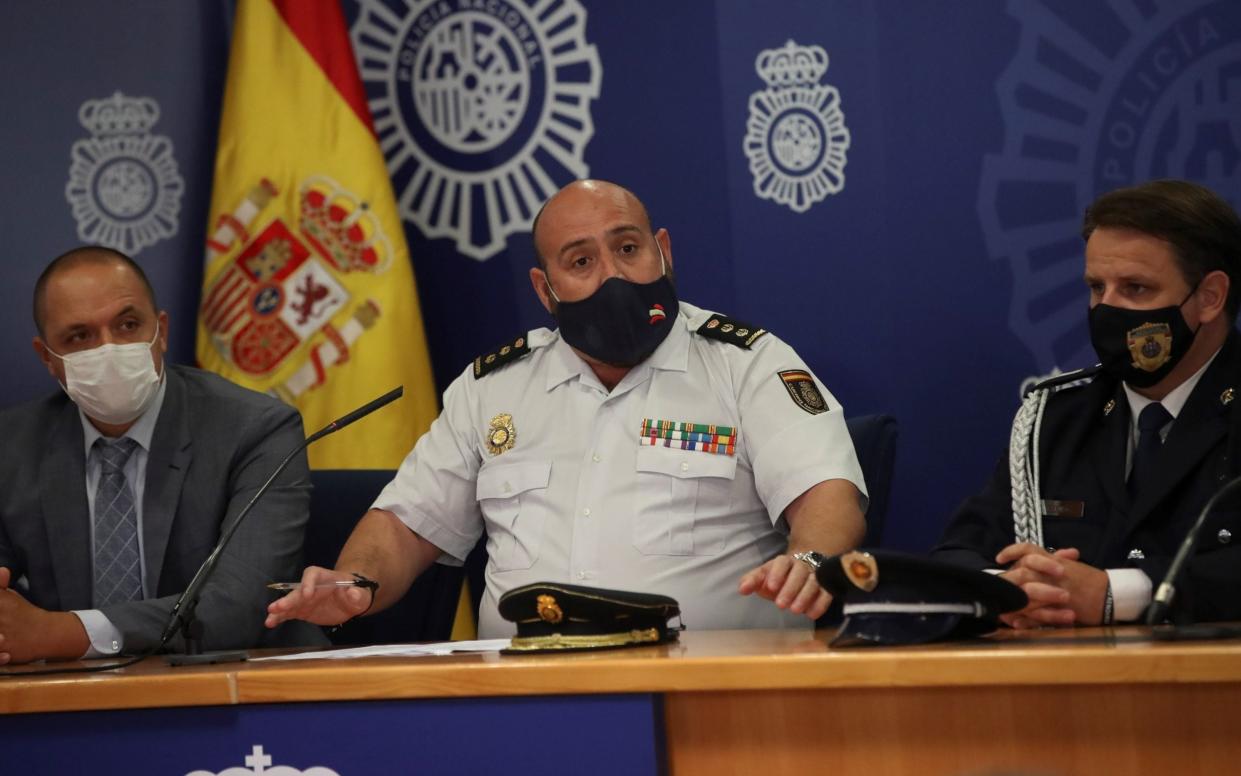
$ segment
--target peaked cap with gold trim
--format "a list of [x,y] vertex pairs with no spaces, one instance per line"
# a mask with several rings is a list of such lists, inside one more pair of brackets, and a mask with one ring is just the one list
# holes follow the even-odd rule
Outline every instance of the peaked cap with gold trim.
[[508,591],[499,600],[498,609],[501,616],[517,624],[517,632],[508,651],[517,652],[556,651],[650,645],[676,640],[679,629],[668,627],[668,619],[680,616],[679,603],[670,597],[656,594],[611,590],[574,585],[541,582],[527,585]]

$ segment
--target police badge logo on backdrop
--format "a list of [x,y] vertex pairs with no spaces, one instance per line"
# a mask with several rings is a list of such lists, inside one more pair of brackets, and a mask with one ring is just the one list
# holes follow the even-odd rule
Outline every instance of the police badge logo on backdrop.
[[175,160],[173,143],[168,137],[150,132],[160,117],[160,105],[150,97],[129,97],[118,91],[108,98],[84,101],[77,116],[92,137],[73,142],[70,154],[71,160],[65,195],[77,225],[77,236],[86,244],[104,245],[134,257],[143,249],[176,234],[184,183]]
[[768,87],[751,95],[743,148],[749,161],[755,195],[803,213],[815,204],[843,190],[845,184],[844,169],[851,136],[845,124],[840,95],[836,87],[820,82],[829,67],[829,57],[821,46],[800,46],[790,39],[782,48],[763,50],[756,58],[756,71]]
[[[1100,194],[1162,176],[1188,179],[1206,186],[1241,207],[1241,83],[1234,74],[1241,65],[1241,23],[1234,0],[1179,0],[1175,2],[1139,2],[1060,4],[1054,9],[1034,3],[1009,3],[1009,12],[1022,25],[1018,48],[997,83],[1006,132],[1002,151],[985,157],[977,205],[990,256],[1012,261],[1012,308],[1009,318],[1013,331],[1034,355],[1039,371],[1079,368],[1096,362],[1085,330],[1085,296],[1079,282],[1083,248],[1078,233],[1084,208]],[[1158,340],[1143,338],[1135,359],[1155,352]]]
[[508,235],[527,231],[542,202],[563,185],[590,173],[582,154],[594,131],[590,107],[600,93],[602,69],[595,46],[586,42],[586,13],[578,1],[490,0],[362,0],[352,36],[375,125],[396,190],[401,216],[428,237],[453,239],[458,253],[483,261],[503,250]]

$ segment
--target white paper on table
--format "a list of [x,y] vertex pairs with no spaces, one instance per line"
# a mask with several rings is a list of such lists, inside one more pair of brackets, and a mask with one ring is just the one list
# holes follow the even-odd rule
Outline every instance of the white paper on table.
[[384,656],[406,657],[450,654],[456,652],[492,652],[507,648],[510,643],[510,639],[489,639],[491,640],[453,641],[425,644],[410,644],[378,645],[296,653],[291,654],[250,658],[250,662],[273,661],[285,661],[315,659],[347,659]]

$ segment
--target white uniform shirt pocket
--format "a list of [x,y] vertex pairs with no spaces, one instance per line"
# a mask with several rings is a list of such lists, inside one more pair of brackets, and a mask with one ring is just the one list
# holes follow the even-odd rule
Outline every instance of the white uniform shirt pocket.
[[492,464],[481,468],[477,478],[476,492],[486,525],[488,538],[487,547],[490,560],[496,571],[529,569],[538,558],[546,513],[531,502],[532,491],[547,489],[550,477],[551,462],[522,462],[509,464]]
[[633,543],[640,552],[650,555],[716,555],[723,551],[732,511],[731,496],[738,461],[732,456],[654,446],[637,449],[635,508],[633,527]]

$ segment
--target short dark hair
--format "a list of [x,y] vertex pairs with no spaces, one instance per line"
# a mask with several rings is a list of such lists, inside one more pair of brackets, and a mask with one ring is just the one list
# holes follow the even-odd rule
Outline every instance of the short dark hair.
[[1172,246],[1182,275],[1191,287],[1196,287],[1206,274],[1220,269],[1231,279],[1225,307],[1230,320],[1236,320],[1241,292],[1241,219],[1227,201],[1203,186],[1183,180],[1161,179],[1134,186],[1115,190],[1100,196],[1086,209],[1081,234],[1086,241],[1098,227],[1127,228],[1165,240]]
[[103,246],[89,245],[72,249],[53,259],[42,272],[36,282],[33,295],[33,319],[40,336],[46,336],[43,325],[43,306],[47,283],[56,273],[86,264],[103,264],[116,263],[128,267],[140,280],[145,290],[153,310],[159,312],[154,291],[144,271],[134,260],[118,250]]

